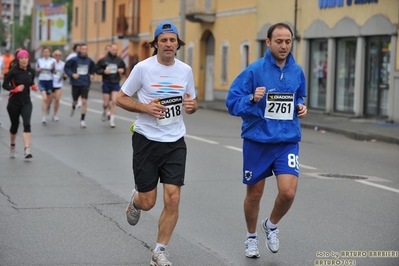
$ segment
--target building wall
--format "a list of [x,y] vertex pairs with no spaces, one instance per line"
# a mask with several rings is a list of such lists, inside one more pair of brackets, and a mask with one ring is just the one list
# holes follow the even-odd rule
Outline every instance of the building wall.
[[[188,0],[184,2],[177,0],[116,0],[107,2],[107,16],[106,21],[97,25],[94,21],[94,6],[86,12],[80,12],[80,21],[90,21],[73,28],[73,39],[90,43],[89,53],[99,54],[105,45],[112,40],[119,42],[123,50],[127,44],[130,61],[134,55],[140,61],[148,57],[152,52],[145,45],[153,39],[153,32],[159,23],[167,20],[175,24],[180,31],[180,36],[187,44],[177,53],[177,57],[190,64],[193,70],[199,100],[224,100],[232,81],[247,65],[262,57],[267,48],[265,44],[267,30],[274,23],[285,22],[292,28],[295,34],[292,52],[296,60],[302,67],[308,80],[308,101],[310,109],[334,114],[361,117],[373,116],[369,104],[373,102],[373,97],[378,97],[375,117],[399,122],[399,108],[396,103],[399,98],[399,58],[398,54],[399,44],[397,40],[399,17],[399,0],[380,0],[366,1],[354,0],[286,0],[277,1],[267,0]],[[127,17],[133,16],[137,1],[139,2],[139,14],[140,20],[138,32],[132,33],[128,31],[126,36],[117,36],[113,31],[118,5],[125,3],[128,8],[126,12]],[[380,59],[386,70],[390,68],[389,83],[384,90],[377,89],[374,96],[369,87],[367,74],[373,66],[368,60],[377,60],[370,54],[376,51],[381,54]],[[354,72],[345,78],[345,87],[340,85],[339,61],[349,56],[341,55],[344,50],[343,44],[352,49],[351,61],[345,61],[348,75],[349,70]],[[316,83],[315,63],[323,58],[326,78],[318,78],[319,95],[314,95]],[[383,50],[370,50],[370,46],[382,38],[385,40]],[[195,21],[188,11],[209,16]],[[87,1],[74,1],[74,5],[83,10]],[[90,0],[88,5],[92,6],[100,0]],[[185,13],[179,12],[183,2],[185,6]],[[114,13],[113,21],[109,20],[108,13]],[[356,76],[356,82],[347,81]],[[352,70],[348,64],[353,64]]]

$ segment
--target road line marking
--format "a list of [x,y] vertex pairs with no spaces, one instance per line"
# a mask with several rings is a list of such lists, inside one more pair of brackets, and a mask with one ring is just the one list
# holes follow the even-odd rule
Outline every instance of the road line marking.
[[[233,146],[225,145],[224,147],[229,149],[237,151],[242,152],[242,150],[243,149],[239,148]],[[305,164],[300,164],[300,167],[306,169],[312,170],[316,170],[317,168],[311,166],[303,165]]]
[[390,191],[397,193],[399,193],[399,190],[397,189],[392,188],[387,186],[385,186],[378,184],[372,183],[368,181],[364,180],[354,180],[357,182],[367,185],[382,189]]
[[186,134],[185,137],[193,139],[204,142],[211,144],[220,144],[217,142],[213,141],[199,137],[191,135]]
[[[134,123],[135,119],[123,117],[124,116],[115,115],[115,118],[126,121]],[[87,108],[87,111],[98,114],[102,114],[102,111],[96,110],[91,108]],[[60,100],[60,104],[62,104],[66,106],[70,106],[71,108],[71,102],[63,101],[65,100]],[[42,99],[42,96],[40,95],[34,95],[36,98],[41,99]],[[94,100],[88,100],[89,102]],[[63,97],[64,99],[67,97]]]
[[242,150],[243,149],[232,146],[224,145],[224,147],[229,149],[237,151],[242,152]]
[[317,168],[311,166],[303,165],[305,164],[300,164],[300,167],[305,169],[312,170],[317,170]]
[[[212,144],[218,144],[220,143],[214,141],[195,136],[187,134],[186,133],[185,137],[193,139],[207,143]],[[127,118],[122,116],[115,115],[115,117],[121,120],[132,122],[136,119]],[[225,148],[237,151],[242,152],[242,148],[233,147],[235,146],[224,145]],[[301,164],[300,163],[300,167],[306,169],[312,170],[316,170],[317,168]],[[87,111],[94,112],[92,113],[102,114],[102,111],[94,110],[96,109],[87,108]],[[60,104],[67,105],[65,106],[70,106],[72,102],[68,102],[61,100],[60,99]],[[88,101],[99,102],[97,103],[102,103],[102,100],[96,99],[88,99]],[[37,98],[40,99],[43,97],[40,95],[33,95]],[[67,97],[63,97],[64,99]]]

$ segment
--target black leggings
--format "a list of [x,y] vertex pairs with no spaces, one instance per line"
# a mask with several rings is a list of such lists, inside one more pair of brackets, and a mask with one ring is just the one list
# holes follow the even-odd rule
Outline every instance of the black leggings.
[[32,111],[33,107],[31,102],[29,102],[23,105],[17,105],[8,103],[7,108],[11,123],[10,129],[10,133],[14,135],[17,133],[19,125],[19,118],[21,115],[23,122],[24,132],[28,133],[31,132],[31,127],[30,123]]

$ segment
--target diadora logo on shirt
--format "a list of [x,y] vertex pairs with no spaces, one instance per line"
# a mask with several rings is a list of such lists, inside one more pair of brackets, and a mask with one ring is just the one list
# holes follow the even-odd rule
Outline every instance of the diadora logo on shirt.
[[156,89],[156,92],[151,93],[152,96],[165,96],[180,95],[184,93],[185,92],[185,88],[183,86],[169,82],[158,82],[157,84],[153,84],[150,86]]
[[275,93],[277,94],[268,94],[268,100],[281,101],[292,101],[294,99],[294,95],[292,94],[279,94]]

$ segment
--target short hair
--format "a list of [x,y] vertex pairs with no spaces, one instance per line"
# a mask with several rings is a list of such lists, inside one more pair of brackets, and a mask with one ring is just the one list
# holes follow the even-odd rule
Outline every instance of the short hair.
[[79,43],[75,43],[73,47],[73,51],[75,51],[76,53],[77,48],[82,45]]
[[289,25],[285,23],[279,22],[281,23],[277,23],[271,26],[268,30],[267,34],[267,38],[271,40],[272,39],[272,35],[275,29],[278,28],[284,28],[289,30],[291,34],[291,37],[293,37],[293,33]]

